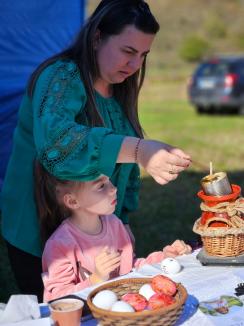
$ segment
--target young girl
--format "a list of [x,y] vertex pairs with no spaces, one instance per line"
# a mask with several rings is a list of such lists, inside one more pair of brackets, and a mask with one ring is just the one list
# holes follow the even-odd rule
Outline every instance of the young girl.
[[[59,180],[49,174],[39,165],[37,174],[38,180],[38,188],[37,199],[39,204],[42,229],[51,231],[64,219],[62,223],[50,237],[46,243],[42,259],[43,267],[44,301],[48,301],[55,298],[78,291],[85,288],[123,274],[129,273],[133,267],[137,268],[146,263],[156,263],[167,257],[171,257],[192,251],[183,241],[177,240],[170,246],[165,247],[162,251],[152,253],[146,258],[135,259],[132,241],[123,223],[113,214],[117,201],[117,190],[106,175],[102,175],[94,181],[83,182]],[[47,231],[43,235],[44,239],[48,236]]]

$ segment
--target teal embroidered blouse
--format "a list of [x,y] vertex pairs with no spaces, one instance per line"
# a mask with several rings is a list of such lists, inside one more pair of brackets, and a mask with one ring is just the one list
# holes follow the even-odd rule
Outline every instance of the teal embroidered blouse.
[[105,123],[105,127],[89,127],[82,119],[82,112],[86,103],[86,93],[77,67],[73,62],[59,60],[45,68],[38,78],[32,99],[26,94],[23,99],[19,112],[19,119],[14,135],[14,144],[6,175],[2,192],[2,232],[5,239],[14,246],[39,257],[42,251],[34,194],[33,162],[37,157],[52,174],[61,179],[88,181],[97,178],[101,173],[110,177],[113,183],[118,189],[118,201],[115,214],[125,223],[129,223],[127,213],[134,210],[138,207],[139,169],[136,164],[117,164],[116,161],[124,136],[136,136],[135,132],[117,101],[113,98],[104,98],[96,92],[96,103]]

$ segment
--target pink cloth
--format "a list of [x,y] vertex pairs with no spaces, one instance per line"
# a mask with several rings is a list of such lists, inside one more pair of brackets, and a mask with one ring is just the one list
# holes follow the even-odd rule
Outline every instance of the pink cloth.
[[93,273],[95,269],[94,259],[101,251],[104,246],[108,246],[110,248],[121,252],[121,263],[119,271],[112,273],[111,278],[129,273],[133,267],[139,267],[147,263],[151,264],[162,261],[165,257],[164,252],[156,252],[151,254],[146,258],[134,259],[133,247],[127,231],[121,221],[114,215],[102,216],[103,229],[101,233],[97,235],[89,235],[83,232],[68,219],[64,221],[48,240],[45,247],[42,258],[44,291],[44,302],[48,301],[64,295],[79,291],[91,285],[89,279],[89,275],[85,273],[82,278],[78,264],[81,264],[83,270]]

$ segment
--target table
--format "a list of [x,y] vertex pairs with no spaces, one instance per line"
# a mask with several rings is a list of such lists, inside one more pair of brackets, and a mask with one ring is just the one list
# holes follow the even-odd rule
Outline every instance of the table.
[[[231,326],[244,326],[244,307],[237,307],[240,309],[230,309],[230,313],[226,315],[221,315],[214,317],[203,314],[196,306],[198,302],[215,299],[222,295],[234,296],[236,286],[240,283],[244,282],[244,267],[220,266],[204,266],[195,258],[200,250],[200,248],[189,255],[184,255],[176,258],[183,267],[180,273],[173,275],[167,275],[176,282],[181,282],[187,289],[189,296],[184,313],[180,321],[177,325],[192,326],[208,326],[212,325]],[[152,265],[146,265],[136,271],[133,271],[124,277],[144,277],[153,276],[162,273],[159,264]],[[77,294],[85,300],[91,289],[86,289]],[[90,325],[88,322],[81,325],[91,326],[98,324],[94,321],[90,321]],[[244,297],[240,298],[244,304]]]
[[[220,266],[202,266],[200,262],[195,258],[200,249],[189,255],[184,255],[176,258],[183,267],[180,273],[173,275],[167,275],[176,282],[181,282],[187,289],[189,296],[182,316],[176,325],[193,326],[209,326],[213,325],[230,326],[244,326],[244,305],[241,307],[231,307],[228,314],[218,314],[218,316],[212,316],[204,314],[198,309],[195,307],[198,302],[215,299],[222,295],[234,296],[236,285],[244,282],[244,267]],[[122,277],[144,277],[153,276],[162,273],[159,264],[152,265],[146,265],[141,268]],[[51,325],[49,318],[43,318],[38,320],[21,323],[16,323],[12,326],[47,326]],[[82,321],[82,326],[96,326],[98,325],[97,321],[91,317]],[[84,299],[86,299],[93,287],[76,293],[74,293]],[[244,296],[238,298],[244,303]]]

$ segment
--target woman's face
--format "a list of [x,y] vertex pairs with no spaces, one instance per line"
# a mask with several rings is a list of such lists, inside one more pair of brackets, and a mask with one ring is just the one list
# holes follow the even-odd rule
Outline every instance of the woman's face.
[[127,25],[120,34],[111,36],[104,40],[98,40],[96,49],[97,51],[97,59],[100,72],[100,78],[97,80],[106,84],[111,84],[120,83],[140,69],[144,60],[150,49],[155,36],[154,34],[147,34],[139,30],[134,25]]

